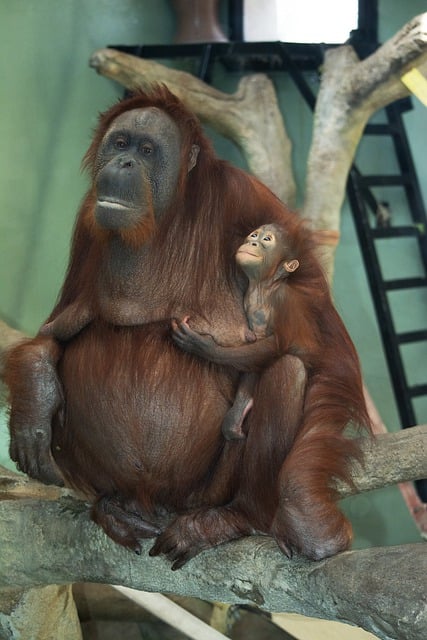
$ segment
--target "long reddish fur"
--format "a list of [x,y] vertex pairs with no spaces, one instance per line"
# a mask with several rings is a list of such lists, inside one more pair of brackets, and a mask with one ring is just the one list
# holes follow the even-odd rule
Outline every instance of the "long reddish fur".
[[[283,352],[304,365],[306,386],[302,414],[292,415],[292,398],[288,397],[285,385],[293,383],[294,369],[287,367],[286,357],[261,374],[253,410],[249,416],[249,435],[244,451],[230,454],[224,464],[222,485],[205,492],[211,498],[217,494],[239,508],[249,519],[253,528],[274,534],[286,549],[289,544],[316,557],[316,540],[322,540],[331,553],[347,547],[352,536],[349,525],[336,506],[335,478],[350,482],[350,464],[361,455],[357,441],[345,435],[346,425],[369,426],[363,395],[359,363],[354,347],[332,303],[328,285],[317,260],[310,234],[297,218],[257,179],[217,158],[197,119],[165,87],[159,86],[151,94],[138,93],[103,114],[83,163],[93,179],[97,169],[97,152],[102,139],[114,119],[125,111],[147,107],[156,107],[167,113],[178,123],[182,138],[181,172],[175,201],[156,225],[128,240],[131,246],[151,242],[150,273],[134,277],[157,279],[168,302],[168,313],[185,306],[208,316],[225,292],[235,296],[237,283],[242,297],[245,284],[236,273],[234,254],[242,239],[252,230],[265,223],[278,223],[285,232],[301,266],[290,278],[283,298],[278,300],[276,332]],[[99,237],[93,227],[94,190],[91,186],[82,204],[75,228],[69,268],[58,303],[51,315],[51,319],[74,300],[90,300],[95,296],[99,264],[107,238]],[[184,493],[202,489],[192,484],[188,454],[197,468],[195,474],[209,482],[211,462],[202,448],[197,451],[175,442],[171,444],[174,457],[182,456],[183,488],[172,487],[173,501],[183,509],[187,501]],[[209,365],[181,357],[170,381],[171,392],[177,379],[193,384],[196,370],[202,386],[205,374],[214,375]],[[109,354],[118,382],[120,367],[126,366],[120,343],[109,329]],[[19,348],[9,358],[8,382],[12,390],[18,386],[20,355]],[[187,158],[194,143],[200,147],[197,165],[187,174]],[[193,402],[203,410],[202,394],[191,393],[182,403]],[[246,527],[234,524],[234,515],[225,514],[230,526],[247,533]],[[128,486],[129,478],[115,478],[113,485]],[[205,522],[207,537],[216,537]],[[95,462],[88,458],[83,464],[89,468]],[[154,355],[158,347],[154,341],[150,348]]]

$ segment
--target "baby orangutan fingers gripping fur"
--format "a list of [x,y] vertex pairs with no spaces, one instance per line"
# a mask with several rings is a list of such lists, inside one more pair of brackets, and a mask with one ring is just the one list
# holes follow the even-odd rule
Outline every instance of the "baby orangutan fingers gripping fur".
[[[248,285],[244,298],[244,306],[249,327],[254,337],[250,340],[251,346],[237,347],[231,350],[216,344],[212,337],[199,335],[191,331],[186,317],[181,323],[173,323],[173,338],[181,348],[218,364],[225,364],[240,369],[244,358],[245,367],[259,367],[263,365],[259,354],[266,358],[264,366],[281,354],[276,338],[277,332],[276,325],[282,321],[279,311],[279,302],[286,299],[286,283],[289,275],[299,267],[299,261],[295,258],[291,258],[291,250],[287,244],[284,231],[276,224],[264,225],[250,233],[236,253],[236,261],[248,279]],[[242,427],[244,419],[253,405],[253,392],[257,377],[255,373],[242,374],[232,407],[228,410],[222,425],[222,432],[227,439],[240,439],[245,437]],[[251,351],[254,358],[251,362]],[[265,339],[272,336],[270,340]]]
[[[345,550],[351,542],[351,526],[337,507],[334,479],[349,481],[350,461],[360,455],[358,443],[345,435],[348,422],[368,426],[358,359],[351,341],[331,301],[329,289],[312,248],[311,236],[298,219],[259,180],[217,158],[197,119],[163,86],[148,93],[138,92],[103,113],[84,161],[91,180],[76,221],[68,270],[58,301],[38,336],[14,347],[7,358],[5,379],[9,388],[11,455],[22,470],[45,482],[64,480],[92,501],[92,517],[114,541],[138,552],[140,537],[156,537],[151,554],[165,554],[177,568],[205,548],[258,532],[274,536],[283,551],[296,550],[315,560]],[[290,248],[281,267],[272,266],[269,285],[256,286],[236,265],[235,255],[244,238],[268,224],[279,226],[278,244]],[[235,397],[236,410],[228,434],[240,436],[239,421],[245,416],[245,438],[225,440],[221,429]],[[170,318],[192,318],[180,324],[171,337]],[[260,291],[259,301],[250,291]]]

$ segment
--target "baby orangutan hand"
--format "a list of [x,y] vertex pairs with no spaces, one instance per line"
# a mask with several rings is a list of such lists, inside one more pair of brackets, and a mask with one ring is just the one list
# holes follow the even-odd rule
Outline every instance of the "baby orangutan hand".
[[211,335],[207,334],[201,334],[190,328],[188,322],[190,316],[186,316],[180,321],[172,319],[172,337],[175,343],[183,350],[187,352],[209,360],[214,356],[218,348],[217,344]]

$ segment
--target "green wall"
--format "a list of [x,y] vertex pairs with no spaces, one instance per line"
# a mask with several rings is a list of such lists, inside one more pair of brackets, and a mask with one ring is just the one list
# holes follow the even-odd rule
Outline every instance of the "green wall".
[[[86,178],[80,172],[80,161],[88,145],[97,114],[123,93],[121,87],[97,75],[87,64],[92,51],[110,44],[154,44],[171,42],[175,18],[167,0],[4,0],[0,6],[0,66],[2,85],[0,111],[0,317],[28,332],[35,332],[52,307],[62,281],[67,261],[69,240],[76,210],[86,188]],[[395,430],[399,425],[364,271],[349,211],[346,205],[343,211],[342,240],[338,250],[334,291],[337,305],[359,350],[368,387],[386,423]],[[391,488],[347,501],[347,507],[355,524],[358,546],[368,544],[388,544],[419,539],[397,489]],[[294,156],[298,185],[303,188],[305,164],[311,136],[311,114],[288,76],[276,72],[273,76],[286,124],[294,144]],[[380,0],[380,38],[386,40],[411,17],[425,10],[424,0]],[[425,146],[426,110],[415,100],[416,108],[405,116],[421,181],[426,186]],[[371,152],[361,149],[372,170],[380,173],[389,162],[387,150]],[[214,85],[225,91],[233,91],[240,76],[216,70]],[[215,137],[218,153],[241,165],[245,163],[229,142]],[[7,459],[5,418],[0,421],[0,438],[4,443],[0,450],[0,462]],[[427,300],[417,300],[418,313],[425,317]],[[414,314],[402,303],[401,318]],[[426,359],[415,353],[415,369]],[[419,421],[427,421],[427,408]],[[393,250],[389,257],[393,263]]]

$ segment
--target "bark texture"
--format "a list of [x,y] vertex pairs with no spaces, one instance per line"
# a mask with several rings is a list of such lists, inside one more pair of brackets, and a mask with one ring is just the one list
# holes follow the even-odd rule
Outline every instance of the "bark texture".
[[57,501],[22,500],[4,500],[0,504],[2,551],[0,559],[0,587],[28,588],[52,583],[63,584],[80,581],[118,584],[148,591],[194,596],[211,601],[254,604],[269,611],[295,612],[310,616],[349,622],[374,633],[381,639],[425,640],[427,627],[427,608],[425,598],[425,578],[427,567],[427,557],[423,543],[390,548],[379,548],[344,553],[316,564],[297,557],[290,562],[279,551],[273,540],[265,537],[255,537],[221,546],[201,554],[178,572],[172,572],[165,558],[149,558],[148,553],[151,543],[144,541],[142,556],[137,556],[115,545],[100,529],[90,522],[87,509],[71,498],[66,497]]

